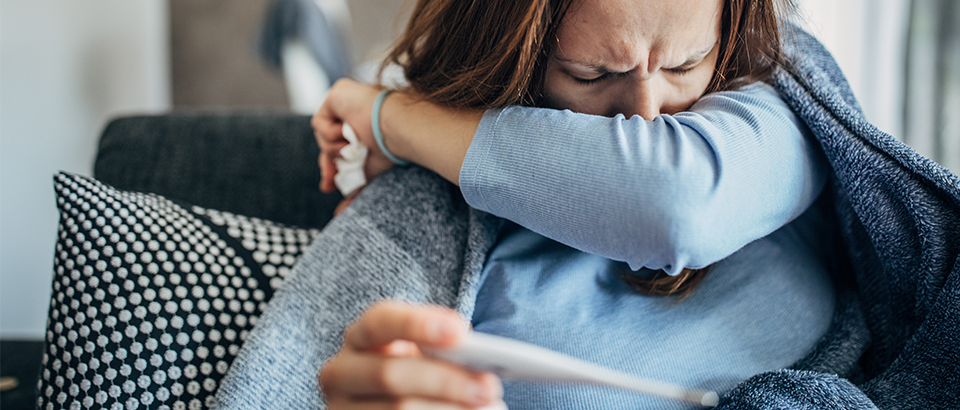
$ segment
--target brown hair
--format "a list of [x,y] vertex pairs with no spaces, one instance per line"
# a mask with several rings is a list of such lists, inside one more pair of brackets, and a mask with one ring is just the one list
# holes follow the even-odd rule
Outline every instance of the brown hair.
[[537,104],[541,92],[546,65],[555,45],[554,39],[560,21],[573,0],[418,0],[405,31],[394,47],[384,64],[394,63],[400,65],[413,90],[430,100],[453,107],[488,108],[519,104],[532,106]]
[[[544,77],[548,61],[554,52],[557,29],[574,0],[418,0],[405,31],[384,62],[384,67],[392,63],[401,66],[411,89],[426,99],[452,107],[483,109],[515,105],[537,106],[542,102]],[[781,49],[775,0],[724,0],[721,21],[720,50],[715,71],[705,93],[732,89],[768,78],[779,67],[783,67],[785,62]],[[653,295],[689,295],[709,269],[684,269],[679,275],[671,276],[661,272],[651,277],[624,274],[624,280],[642,293]],[[793,0],[779,0],[783,12],[794,11]]]

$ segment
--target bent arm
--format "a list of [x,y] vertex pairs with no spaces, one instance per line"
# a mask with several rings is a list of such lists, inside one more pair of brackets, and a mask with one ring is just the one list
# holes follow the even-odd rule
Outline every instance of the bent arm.
[[454,147],[442,158],[454,166],[435,169],[419,155],[445,155],[441,152],[406,151],[402,154],[451,180],[454,174],[469,205],[510,220],[550,238],[581,250],[629,263],[632,268],[664,269],[673,274],[684,267],[701,268],[732,254],[745,245],[778,229],[805,211],[821,191],[827,174],[821,153],[804,126],[768,85],[758,84],[741,90],[706,95],[686,113],[659,116],[652,121],[620,116],[612,118],[546,109],[515,107],[485,112],[472,137],[439,138],[430,149],[441,150],[445,143]]

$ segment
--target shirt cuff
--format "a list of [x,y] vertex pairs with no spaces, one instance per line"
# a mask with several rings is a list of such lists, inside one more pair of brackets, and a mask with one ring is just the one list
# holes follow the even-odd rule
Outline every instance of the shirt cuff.
[[483,196],[481,189],[486,169],[484,167],[487,158],[496,141],[496,134],[495,129],[500,119],[503,109],[490,109],[485,112],[469,147],[459,174],[459,183],[462,195],[466,201],[471,207],[481,210],[488,209],[487,202]]

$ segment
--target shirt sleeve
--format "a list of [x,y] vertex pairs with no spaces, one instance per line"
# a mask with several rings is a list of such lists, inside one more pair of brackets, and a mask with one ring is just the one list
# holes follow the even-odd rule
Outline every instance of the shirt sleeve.
[[634,270],[644,267],[676,274],[683,268],[701,268],[729,256],[747,244],[778,229],[804,212],[822,191],[828,173],[824,155],[806,127],[768,84],[759,83],[737,90],[704,95],[688,112],[659,116],[649,122],[640,117],[605,117],[544,108],[514,107],[486,112],[469,148],[459,178],[462,194],[471,206],[509,220],[568,246],[629,264]]

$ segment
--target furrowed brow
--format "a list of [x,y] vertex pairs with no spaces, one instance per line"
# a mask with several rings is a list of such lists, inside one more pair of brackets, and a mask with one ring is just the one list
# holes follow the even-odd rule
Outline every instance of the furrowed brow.
[[577,64],[602,74],[612,73],[618,73],[617,71],[613,70],[601,63],[597,62],[588,61],[584,61],[569,59],[557,56],[554,56],[554,58],[561,62]]
[[716,47],[717,43],[714,44],[707,48],[699,51],[695,53],[688,57],[686,61],[676,67],[681,68],[693,65],[701,61]]

